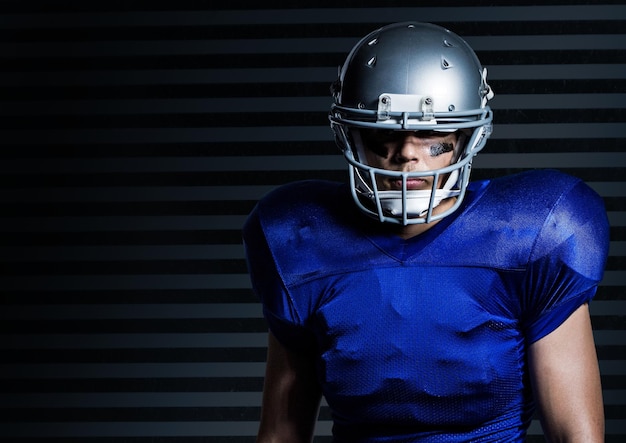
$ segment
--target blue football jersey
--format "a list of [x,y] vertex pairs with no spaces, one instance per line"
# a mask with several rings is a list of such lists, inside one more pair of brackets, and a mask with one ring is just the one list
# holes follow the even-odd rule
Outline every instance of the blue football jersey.
[[592,298],[603,273],[608,247],[608,224],[602,199],[580,180],[554,171],[534,171],[471,184],[461,208],[421,235],[405,240],[390,233],[389,227],[360,213],[353,203],[347,185],[323,181],[301,181],[281,187],[260,201],[243,229],[252,286],[262,302],[264,314],[273,334],[289,349],[315,354],[318,381],[332,413],[334,442],[523,442],[533,411],[532,393],[527,377],[526,348],[558,327],[572,312]]

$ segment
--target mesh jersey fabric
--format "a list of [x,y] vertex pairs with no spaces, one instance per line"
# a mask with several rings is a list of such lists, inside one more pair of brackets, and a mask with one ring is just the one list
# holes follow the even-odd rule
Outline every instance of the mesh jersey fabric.
[[602,277],[608,249],[608,224],[602,199],[582,181],[555,171],[533,171],[488,181],[472,182],[462,207],[419,236],[406,240],[388,233],[387,226],[365,217],[355,208],[346,185],[322,181],[303,181],[283,186],[260,201],[244,225],[244,241],[253,288],[260,299],[271,331],[288,349],[315,353],[318,380],[332,413],[334,442],[523,442],[534,408],[526,367],[526,347],[554,330],[579,306],[591,300]]

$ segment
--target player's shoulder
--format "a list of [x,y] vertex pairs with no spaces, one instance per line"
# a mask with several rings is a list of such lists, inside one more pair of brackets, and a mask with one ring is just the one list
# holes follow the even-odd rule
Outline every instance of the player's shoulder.
[[572,211],[585,210],[592,207],[598,210],[603,210],[603,202],[599,195],[579,178],[553,169],[541,169],[539,170],[530,170],[497,178],[483,183],[479,186],[484,193],[484,204],[498,211],[525,217],[545,217],[557,206],[568,206]]
[[491,180],[492,191],[497,190],[507,192],[514,192],[518,194],[527,194],[529,190],[535,192],[540,191],[546,195],[555,194],[559,194],[563,191],[574,186],[582,181],[578,178],[553,169],[537,169],[533,170],[528,170],[514,174],[507,175]]
[[244,227],[244,233],[252,229],[261,230],[267,234],[272,231],[280,231],[284,236],[286,232],[300,230],[306,227],[320,232],[325,227],[339,224],[338,218],[344,218],[347,208],[353,208],[349,203],[349,191],[346,185],[342,183],[322,180],[303,180],[284,184],[274,189],[260,199],[249,216]]
[[336,273],[354,266],[354,256],[366,256],[359,251],[370,251],[373,247],[354,225],[355,217],[362,217],[353,203],[349,188],[346,184],[323,181],[299,181],[279,187],[260,200],[244,226],[244,238],[249,250],[266,250],[265,259],[274,261],[286,286],[318,278],[329,273]]
[[[470,187],[467,206],[447,231],[446,238],[454,238],[457,243],[449,241],[458,248],[458,240],[466,243],[460,250],[473,251],[470,260],[489,265],[514,268],[522,267],[529,262],[531,255],[547,253],[566,238],[576,238],[581,235],[588,236],[591,230],[598,239],[598,243],[603,242],[607,231],[606,214],[602,198],[579,178],[553,170],[532,170],[488,180],[474,182]],[[442,249],[443,253],[451,257],[454,252]]]

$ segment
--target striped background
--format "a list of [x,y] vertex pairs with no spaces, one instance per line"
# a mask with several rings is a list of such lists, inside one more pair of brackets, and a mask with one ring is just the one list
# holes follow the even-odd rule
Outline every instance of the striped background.
[[[27,437],[49,442],[252,442],[257,425],[265,355],[266,329],[248,281],[240,239],[241,224],[258,198],[277,185],[297,179],[315,177],[345,180],[346,168],[332,141],[325,116],[330,102],[328,88],[348,50],[363,35],[382,24],[411,19],[439,23],[466,37],[490,72],[496,123],[494,136],[475,164],[474,178],[487,178],[530,168],[558,168],[584,179],[605,198],[612,226],[609,265],[592,311],[605,393],[608,443],[626,439],[626,206],[626,2],[538,1],[484,1],[342,2],[319,1],[313,9],[298,9],[295,2],[258,2],[275,9],[248,10],[231,1],[0,1],[0,303],[0,436],[4,442]],[[329,442],[330,428],[328,410],[322,409],[316,442]],[[542,441],[537,423],[532,424],[530,442]],[[385,9],[365,6],[387,2]]]

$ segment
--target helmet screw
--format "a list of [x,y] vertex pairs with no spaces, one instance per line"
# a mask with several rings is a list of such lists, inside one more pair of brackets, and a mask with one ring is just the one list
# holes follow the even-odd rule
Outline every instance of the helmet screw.
[[424,104],[428,105],[432,105],[433,100],[432,99],[431,97],[426,97],[424,100]]
[[363,109],[365,108],[365,104],[361,102],[359,102],[357,106],[359,109]]

